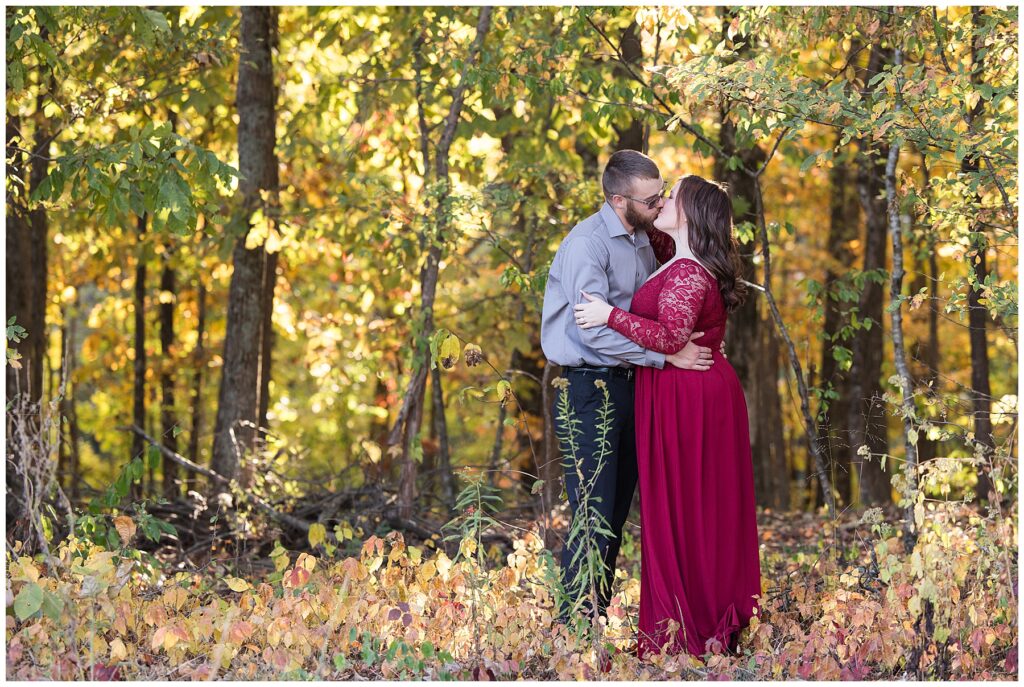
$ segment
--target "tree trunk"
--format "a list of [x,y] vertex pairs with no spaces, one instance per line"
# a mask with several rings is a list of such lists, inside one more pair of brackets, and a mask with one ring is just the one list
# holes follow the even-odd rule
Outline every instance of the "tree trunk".
[[450,445],[445,410],[445,403],[443,393],[442,376],[440,368],[435,368],[432,372],[431,386],[433,406],[432,411],[433,431],[438,442],[437,467],[440,472],[440,479],[442,495],[442,500],[449,509],[453,507],[455,502],[454,476],[452,472],[450,454]]
[[[927,336],[914,342],[912,357],[919,363],[915,375],[921,389],[931,388],[929,395],[937,395],[939,356],[937,286],[939,277],[934,233],[926,228],[919,238],[915,271],[918,275],[912,282],[911,293],[919,293],[922,289],[926,289],[928,308],[915,321],[926,319]],[[938,442],[927,438],[923,432],[918,439],[918,450],[919,462],[923,464],[935,458],[938,454]],[[929,194],[930,180],[926,157],[922,152],[921,161],[924,194]]]
[[66,374],[67,384],[64,397],[60,403],[60,413],[67,418],[67,438],[61,442],[62,448],[66,447],[69,459],[62,473],[66,480],[68,498],[73,504],[78,494],[80,462],[80,454],[79,450],[80,440],[75,399],[76,386],[72,380],[73,373],[77,366],[76,349],[76,311],[73,306],[69,306],[61,332],[61,346],[62,374]]
[[[174,267],[172,263],[174,245],[168,240],[162,258],[163,266],[160,285],[161,295],[159,310],[162,364],[160,377],[162,442],[170,450],[177,453],[177,439],[174,432],[176,426],[174,373],[176,369],[176,362],[174,358],[174,313],[177,297]],[[180,486],[177,482],[178,472],[178,465],[165,455],[162,460],[163,496],[173,501],[180,494]]]
[[[17,149],[26,147],[20,131],[21,122],[19,117],[9,117],[6,123],[6,173],[8,181],[6,187],[6,307],[7,318],[16,317],[16,323],[24,327],[31,317],[29,313],[32,301],[31,291],[32,285],[28,273],[30,262],[31,227],[25,210],[27,189],[24,185],[24,155]],[[32,381],[29,375],[28,345],[24,342],[9,344],[21,354],[20,367],[6,365],[6,396],[9,401],[19,393],[33,394]],[[41,387],[36,395],[41,395]],[[9,485],[14,483],[8,478]]]
[[[30,335],[27,341],[30,357],[36,363],[29,372],[35,379],[32,387],[41,391],[32,399],[41,398],[42,378],[47,347],[46,311],[48,280],[48,221],[46,209],[41,202],[29,211],[31,231],[29,278],[32,282],[31,295],[31,319],[26,325]],[[49,144],[52,139],[51,124],[44,116],[44,98],[41,92],[36,101],[36,126],[34,152],[30,167],[30,188],[33,192],[48,175]],[[48,40],[48,32],[44,28],[41,32],[42,40]],[[49,80],[53,89],[52,75]]]
[[[206,289],[201,277],[197,277],[198,284],[197,293],[197,342],[194,352],[193,361],[191,429],[189,437],[189,456],[193,463],[201,465],[199,450],[199,439],[201,432],[203,416],[202,409],[202,396],[203,372],[207,364],[204,344],[206,309]],[[189,471],[185,481],[186,487],[186,492],[195,490],[197,485],[195,473]]]
[[[449,152],[463,107],[467,84],[467,72],[477,59],[490,26],[492,7],[481,7],[474,42],[464,63],[464,71],[454,93],[435,156],[434,180],[442,182],[443,188],[437,200],[434,221],[434,236],[423,236],[421,244],[429,246],[425,262],[420,272],[421,296],[420,320],[422,324],[417,336],[412,378],[398,420],[389,437],[389,444],[395,445],[401,442],[402,462],[398,495],[398,517],[405,521],[412,516],[416,493],[417,455],[421,451],[419,433],[423,415],[423,406],[427,373],[430,365],[429,352],[426,340],[434,331],[434,307],[442,250],[449,222],[448,214]],[[425,142],[428,132],[421,130],[421,136]],[[425,176],[429,167],[425,158]]]
[[260,361],[259,427],[263,429],[267,428],[267,416],[269,408],[269,384],[271,380],[272,364],[272,356],[274,340],[273,323],[273,313],[276,283],[276,273],[278,261],[278,253],[267,253],[263,278],[263,313],[261,337],[262,345]]
[[[239,455],[253,450],[255,442],[254,426],[259,422],[260,358],[263,347],[261,335],[265,313],[264,280],[267,258],[264,244],[251,250],[245,248],[248,228],[236,240],[232,258],[234,269],[231,277],[222,372],[214,437],[212,469],[229,479],[237,476]],[[272,7],[242,7],[237,91],[239,168],[242,176],[239,186],[243,201],[243,221],[248,225],[255,210],[261,209],[268,218],[272,216],[275,203],[262,201],[260,190],[269,190],[272,197],[276,194],[278,183],[277,159],[274,152],[276,119],[271,45],[276,15]],[[224,489],[221,484],[211,484],[215,492]]]
[[[757,502],[761,505],[777,509],[789,508],[789,493],[788,468],[779,394],[779,344],[763,298],[756,292],[751,292],[743,305],[732,315],[726,340],[730,355],[729,361],[735,369],[743,387],[749,414],[749,423]],[[735,212],[734,223],[750,222],[757,226],[754,179],[741,170],[727,170],[726,159],[715,158],[713,174],[715,178],[726,182],[730,189],[734,208],[743,207],[745,211]],[[722,110],[719,146],[728,155],[737,155],[748,169],[755,169],[765,162],[765,152],[758,147],[736,150],[735,125],[729,120],[727,111]],[[755,241],[739,248],[744,278],[754,283],[759,281],[753,260]]]
[[505,420],[507,416],[507,410],[506,403],[503,402],[499,404],[499,414],[497,420],[497,425],[489,462],[489,471],[488,476],[489,484],[493,487],[496,483],[500,460],[504,442]]
[[[628,125],[624,127],[614,126],[618,139],[615,150],[633,150],[647,153],[646,133],[642,118],[632,115]],[[630,65],[639,65],[643,56],[642,47],[638,33],[638,23],[630,22],[623,30],[619,50],[623,62]],[[616,63],[614,73],[617,79],[621,81],[627,81],[630,77],[626,68],[620,63]]]
[[836,159],[830,174],[830,225],[827,251],[829,260],[824,279],[823,301],[824,313],[824,331],[821,367],[821,388],[828,388],[829,384],[838,397],[830,401],[827,410],[823,414],[821,436],[826,439],[824,448],[830,467],[830,476],[842,505],[848,505],[853,501],[851,489],[851,453],[848,440],[840,428],[834,426],[835,422],[846,423],[849,412],[849,372],[841,370],[833,354],[834,345],[847,346],[847,342],[834,341],[848,317],[844,312],[848,306],[830,297],[836,292],[839,279],[854,264],[855,256],[850,244],[858,235],[859,208],[848,159],[843,156]]
[[551,527],[551,511],[562,490],[562,479],[563,473],[560,463],[559,443],[557,437],[554,410],[554,393],[551,384],[560,374],[559,366],[546,360],[542,377],[542,399],[544,423],[543,448],[538,473],[543,483],[538,495],[539,507],[545,529],[545,546],[550,547],[554,546],[554,534]]
[[[994,451],[991,416],[991,394],[987,340],[988,311],[982,300],[984,296],[984,282],[988,276],[987,255],[988,243],[983,224],[979,223],[973,227],[971,235],[971,269],[975,278],[968,295],[968,314],[971,368],[971,386],[973,401],[974,429],[976,440],[983,446],[984,464],[977,467],[978,480],[975,489],[976,499],[987,502],[992,485],[988,472]],[[982,67],[979,54],[983,47],[978,29],[979,20],[983,10],[979,7],[971,7],[972,42],[971,47],[971,83],[979,86]],[[966,155],[961,162],[961,171],[970,177],[976,175],[980,168],[978,158],[973,155]],[[975,122],[983,113],[983,99],[979,99],[975,106],[967,112],[965,118],[970,128],[975,128]],[[981,197],[976,195],[974,200],[975,206],[981,207]]]
[[[884,295],[882,282],[869,280],[864,283],[858,305],[859,319],[873,322],[870,330],[858,332],[853,339],[849,415],[848,422],[853,470],[857,474],[860,506],[885,504],[891,501],[890,471],[884,471],[879,458],[888,454],[886,414],[882,395],[881,376],[884,348],[883,305]],[[887,242],[887,227],[886,202],[884,194],[885,166],[889,146],[861,139],[857,180],[858,192],[865,219],[865,231],[863,271],[884,270],[886,266]],[[871,50],[867,67],[858,81],[866,85],[873,76],[881,71],[890,59],[890,51],[875,45]],[[865,445],[872,455],[868,461],[856,451]]]
[[[893,265],[890,282],[890,293],[892,332],[894,361],[900,385],[903,416],[905,460],[903,470],[912,493],[917,494],[918,475],[917,470],[916,440],[911,436],[915,429],[914,424],[916,413],[913,382],[906,359],[902,318],[902,285],[904,276],[902,232],[897,193],[896,170],[900,150],[897,145],[890,144],[885,171],[885,182],[887,215],[893,250]],[[908,552],[913,550],[918,535],[914,515],[916,499],[912,499],[906,506],[903,532],[904,550]],[[897,47],[894,56],[897,69],[903,65],[902,51]],[[899,92],[899,83],[897,79],[897,92]]]
[[[145,316],[146,310],[145,304],[147,255],[145,240],[147,221],[147,214],[137,216],[137,234],[135,282],[134,287],[134,350],[133,373],[133,423],[140,428],[146,429],[145,379],[146,367],[145,332],[146,328]],[[134,433],[130,459],[137,457],[144,456],[146,448],[145,440]],[[140,480],[131,484],[132,500],[140,500],[145,490]]]
[[[26,212],[27,190],[24,184],[24,155],[14,148],[25,148],[20,131],[21,120],[11,116],[6,123],[7,146],[6,237],[6,310],[8,319],[16,317],[16,323],[27,329],[27,323],[31,321],[32,288],[33,284],[29,273],[31,236],[31,226]],[[22,487],[22,481],[16,469],[25,459],[8,422],[6,437],[6,459],[5,470],[7,490],[6,517],[9,542],[12,538],[25,540],[29,516]],[[42,363],[31,359],[31,346],[26,339],[17,344],[9,343],[22,357],[18,368],[10,364],[6,366],[6,395],[8,404],[19,395],[26,395],[30,398],[41,398],[41,377],[36,388],[34,371]],[[38,336],[38,332],[28,331],[27,337]]]

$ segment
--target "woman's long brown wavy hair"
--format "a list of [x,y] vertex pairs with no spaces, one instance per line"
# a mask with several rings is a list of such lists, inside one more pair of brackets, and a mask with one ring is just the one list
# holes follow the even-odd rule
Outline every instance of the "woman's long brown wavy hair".
[[731,313],[744,302],[747,294],[746,286],[740,280],[742,272],[737,243],[733,233],[733,221],[731,200],[725,186],[695,175],[687,175],[682,178],[675,199],[677,210],[685,215],[688,227],[688,237],[690,249],[711,271],[716,277],[726,310]]

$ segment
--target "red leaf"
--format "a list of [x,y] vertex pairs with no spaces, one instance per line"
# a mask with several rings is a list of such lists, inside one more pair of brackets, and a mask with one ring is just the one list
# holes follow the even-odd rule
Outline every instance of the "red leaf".
[[118,681],[122,680],[120,669],[118,665],[95,664],[92,668],[92,675],[91,679],[98,681]]

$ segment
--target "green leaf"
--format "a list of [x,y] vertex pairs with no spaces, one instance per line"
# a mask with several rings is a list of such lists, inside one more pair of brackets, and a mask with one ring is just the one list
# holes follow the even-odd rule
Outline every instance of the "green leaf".
[[171,28],[165,15],[161,12],[144,8],[140,10],[145,17],[157,30],[170,33]]
[[150,469],[156,469],[160,465],[161,453],[158,447],[152,444],[148,449],[148,465]]
[[38,611],[42,605],[44,597],[44,593],[41,587],[35,583],[29,583],[24,586],[15,599],[14,604],[15,613],[18,619],[25,620],[33,615]]
[[64,606],[64,600],[59,596],[50,592],[44,592],[41,608],[43,614],[55,622],[59,622]]

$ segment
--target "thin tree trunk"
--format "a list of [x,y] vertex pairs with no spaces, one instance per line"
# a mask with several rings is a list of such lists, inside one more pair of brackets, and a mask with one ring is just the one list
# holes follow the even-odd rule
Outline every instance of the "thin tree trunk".
[[267,253],[263,278],[263,314],[261,338],[262,344],[260,365],[259,428],[267,428],[267,416],[269,408],[269,386],[271,379],[273,344],[274,346],[273,316],[278,258],[278,253]]
[[[212,460],[213,471],[230,479],[238,475],[239,453],[247,454],[255,447],[255,427],[259,419],[261,333],[265,309],[264,288],[264,271],[266,267],[265,244],[251,250],[245,248],[248,229],[236,241],[233,253],[234,270],[231,278],[224,352]],[[248,224],[258,208],[269,218],[273,215],[274,202],[266,203],[261,197],[261,190],[269,190],[273,197],[278,188],[278,172],[275,151],[275,95],[271,47],[276,14],[271,7],[242,7],[240,50],[236,101],[239,115],[238,135],[239,167],[242,177],[239,186],[243,201],[244,221]],[[224,485],[212,484],[214,491],[220,491]]]
[[821,442],[817,432],[817,425],[811,413],[809,392],[804,377],[801,364],[794,344],[783,321],[772,291],[772,270],[770,242],[764,217],[764,208],[759,176],[753,176],[755,199],[755,209],[762,248],[763,266],[763,285],[765,298],[774,323],[786,345],[791,367],[793,370],[800,400],[805,432],[805,439],[810,460],[817,471],[830,520],[836,517],[836,508],[833,488],[830,481],[821,450]]
[[68,440],[70,449],[71,461],[69,468],[70,474],[70,482],[68,492],[69,499],[73,504],[79,495],[80,482],[79,477],[81,469],[80,438],[80,431],[77,419],[77,405],[75,397],[77,386],[72,380],[72,373],[77,367],[77,358],[74,352],[76,343],[76,331],[75,322],[72,321],[68,334],[69,342],[68,373],[69,386],[66,399],[64,412],[68,419]]
[[[33,301],[31,291],[33,283],[27,273],[30,262],[31,226],[27,219],[27,188],[24,183],[24,155],[20,150],[26,146],[21,133],[21,119],[13,115],[6,122],[6,172],[7,178],[6,201],[6,311],[8,319],[14,317],[18,325],[24,327],[31,318],[29,310]],[[32,393],[31,379],[28,374],[28,346],[24,341],[13,345],[22,357],[17,366],[6,365],[6,398],[11,401],[18,393]],[[8,478],[9,485],[14,483]]]
[[[904,471],[911,493],[917,494],[917,473],[916,430],[914,423],[916,412],[913,380],[907,364],[903,332],[901,295],[904,276],[902,234],[896,184],[896,170],[900,147],[896,145],[890,144],[886,163],[885,182],[888,220],[893,252],[893,267],[890,282],[891,317],[895,367],[900,381],[903,418],[905,458]],[[912,550],[917,538],[914,514],[916,499],[907,504],[903,530],[904,550],[908,552]],[[899,68],[903,62],[903,52],[898,47],[895,51],[895,65]],[[897,78],[897,109],[899,109],[899,82]]]
[[[164,243],[164,251],[161,257],[162,267],[160,286],[160,301],[159,310],[161,351],[160,388],[161,393],[160,406],[160,418],[164,445],[176,454],[178,450],[177,439],[174,431],[177,425],[175,414],[175,394],[174,373],[176,367],[174,357],[174,313],[177,301],[176,281],[173,260],[176,244],[175,239],[169,237]],[[178,464],[163,455],[162,462],[162,495],[172,501],[180,494],[180,486],[177,482],[178,474]],[[173,132],[177,127],[177,115],[172,109],[167,115]]]
[[[48,221],[46,208],[39,202],[30,212],[31,233],[29,277],[33,283],[31,291],[31,322],[25,326],[29,332],[28,345],[31,359],[36,363],[30,371],[33,378],[33,388],[39,391],[33,398],[41,398],[42,380],[47,347],[46,311],[48,282]],[[33,156],[30,168],[30,188],[33,192],[48,175],[49,144],[51,140],[50,123],[44,116],[44,96],[40,94],[36,101],[37,123]],[[48,34],[44,29],[41,34],[45,41]],[[50,81],[52,89],[53,80],[51,76]]]
[[[937,397],[939,354],[937,289],[938,285],[938,268],[935,247],[935,233],[926,229],[920,236],[918,245],[916,271],[918,276],[912,281],[911,292],[916,294],[926,289],[928,306],[923,315],[915,320],[925,319],[926,337],[917,340],[912,348],[913,353],[911,357],[919,362],[918,370],[921,372],[915,376],[923,393]],[[924,464],[938,456],[938,442],[927,438],[926,434],[920,434],[918,441],[918,459],[920,464]],[[930,180],[926,156],[922,153],[920,157],[923,179],[924,194],[929,194]]]
[[[730,361],[741,381],[749,411],[749,425],[757,502],[771,508],[784,509],[789,507],[789,480],[778,383],[780,376],[777,341],[764,301],[758,293],[752,293],[731,317],[727,341],[730,351]],[[742,199],[747,210],[734,216],[734,223],[751,222],[756,228],[764,218],[757,215],[755,180],[743,171],[726,169],[726,159],[715,158],[714,177],[728,183],[734,205]],[[724,110],[719,114],[721,122],[719,144],[726,155],[737,155],[748,169],[756,169],[764,163],[766,154],[758,147],[740,151],[735,146],[735,127]],[[754,261],[756,242],[740,247],[744,279],[758,283]]]
[[[631,22],[623,29],[620,42],[619,51],[622,62],[617,62],[614,70],[617,80],[624,81],[629,78],[629,73],[622,63],[633,65],[639,65],[643,57],[637,22]],[[633,150],[647,153],[647,143],[642,118],[637,116],[632,116],[625,127],[613,126],[618,136],[615,150]]]
[[828,250],[829,262],[825,272],[823,293],[824,323],[820,384],[824,389],[830,385],[837,396],[830,401],[822,419],[822,438],[828,441],[823,446],[830,468],[830,476],[837,491],[837,495],[843,505],[853,502],[851,487],[851,453],[849,443],[843,432],[837,430],[833,423],[846,423],[849,413],[849,372],[841,370],[833,354],[834,345],[847,346],[847,342],[834,341],[847,319],[844,312],[849,306],[830,297],[837,292],[837,283],[854,262],[855,256],[850,247],[851,241],[857,238],[858,219],[858,205],[849,164],[844,156],[835,160],[830,176],[831,198]]
[[[888,453],[887,427],[881,380],[884,347],[883,306],[883,289],[880,281],[868,280],[864,284],[858,306],[860,320],[870,319],[874,323],[869,330],[858,332],[855,336],[852,345],[849,427],[853,470],[858,479],[858,495],[861,506],[880,505],[891,501],[890,472],[884,470],[881,462]],[[885,163],[889,146],[861,140],[857,184],[866,226],[863,268],[864,272],[885,269],[887,248],[886,235],[888,223],[884,193]],[[873,76],[881,71],[889,59],[890,52],[876,45],[871,50],[867,67],[858,81],[866,85]],[[870,461],[858,453],[861,446],[866,446],[871,455]]]
[[[147,214],[137,216],[137,234],[135,282],[134,287],[134,351],[133,374],[133,422],[137,427],[146,428],[145,380],[146,366],[145,334],[146,330],[145,314],[146,276],[147,259],[145,240],[147,221]],[[130,458],[144,456],[146,445],[144,439],[134,434]],[[140,482],[132,482],[131,492],[133,500],[139,500],[145,491],[144,485]],[[152,474],[150,470],[150,487],[152,482]]]
[[499,404],[499,413],[497,421],[497,426],[490,456],[488,477],[489,483],[492,487],[496,484],[497,473],[503,447],[504,439],[505,420],[507,416],[507,410],[505,402]]
[[[417,337],[412,379],[404,400],[402,412],[388,440],[391,445],[402,443],[402,461],[398,497],[398,517],[404,521],[412,516],[415,499],[417,464],[415,456],[419,453],[419,433],[422,420],[426,377],[430,362],[426,339],[434,330],[434,307],[442,249],[449,221],[448,214],[449,152],[462,111],[467,85],[467,73],[477,60],[490,25],[492,7],[481,7],[479,15],[475,39],[464,64],[464,72],[455,90],[435,156],[434,180],[442,182],[443,188],[437,200],[434,221],[434,235],[423,242],[429,245],[426,260],[420,274],[421,294],[420,320],[422,324]],[[425,139],[427,132],[421,130],[421,137]]]
[[[172,262],[174,247],[171,241],[167,241],[162,259],[163,265],[160,284],[161,296],[159,309],[160,325],[160,335],[162,362],[160,378],[161,398],[161,422],[163,443],[170,450],[176,453],[178,449],[174,430],[177,424],[175,414],[175,393],[174,374],[176,367],[174,356],[174,312],[177,299],[175,272]],[[162,460],[162,484],[164,497],[173,500],[180,494],[180,487],[177,482],[178,470],[177,464],[165,455]]]
[[[971,239],[971,270],[975,278],[968,294],[968,317],[971,365],[971,386],[973,401],[974,431],[976,439],[983,447],[983,464],[978,466],[975,493],[978,500],[988,502],[992,483],[988,472],[994,451],[991,416],[991,394],[987,340],[988,310],[982,301],[984,297],[984,283],[988,276],[987,253],[988,244],[982,223],[972,228]],[[971,83],[979,86],[982,66],[979,54],[983,47],[977,27],[983,10],[979,7],[971,7],[972,42],[971,47]],[[961,162],[961,171],[969,175],[976,175],[980,168],[978,157],[968,154]],[[975,122],[983,113],[983,99],[979,98],[975,107],[967,112],[965,118],[969,127],[974,128]],[[975,205],[980,208],[981,202],[980,196],[975,195]]]
[[545,547],[554,547],[554,534],[551,527],[551,510],[562,489],[562,474],[554,411],[554,399],[552,383],[559,375],[559,366],[546,360],[542,377],[542,400],[544,424],[543,447],[539,469],[539,476],[543,483],[538,495],[539,509],[543,516]]
[[[206,289],[201,277],[197,277],[198,282],[197,295],[197,342],[194,350],[193,363],[191,429],[189,439],[189,456],[193,463],[201,464],[199,449],[199,439],[201,432],[203,416],[202,399],[203,372],[207,363],[204,344],[206,311]],[[195,490],[197,485],[195,473],[189,471],[186,477],[186,492]]]
[[450,454],[450,444],[445,413],[445,405],[443,392],[441,368],[435,368],[432,372],[431,386],[433,406],[432,410],[433,428],[438,444],[437,466],[440,472],[440,481],[443,501],[449,509],[453,507],[455,501],[454,478],[452,472]]
[[[32,230],[26,207],[28,190],[24,183],[24,155],[17,149],[26,147],[20,131],[21,120],[11,116],[6,123],[7,184],[6,199],[6,309],[8,321],[13,317],[18,325],[27,328],[32,319],[31,311],[33,282],[29,273]],[[8,420],[6,438],[6,461],[5,470],[7,490],[6,515],[9,542],[15,539],[26,540],[26,532],[31,532],[26,498],[17,466],[24,462],[23,447],[18,444]],[[32,348],[27,339],[12,345],[21,356],[21,361],[6,366],[6,396],[8,404],[20,395],[28,395],[29,399],[41,398],[41,388],[36,391],[34,369],[39,367],[41,362],[32,360]],[[39,336],[39,332],[27,331],[27,337]]]

